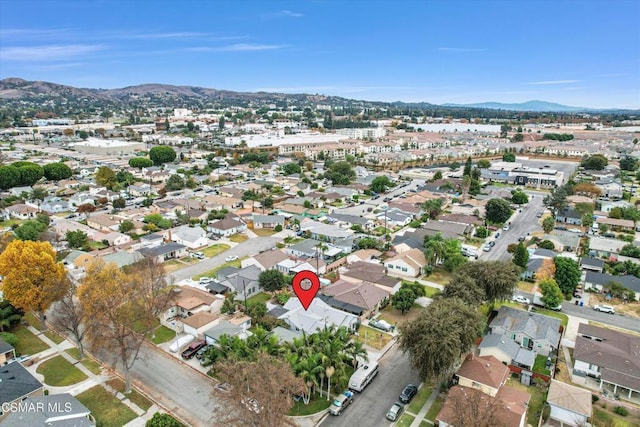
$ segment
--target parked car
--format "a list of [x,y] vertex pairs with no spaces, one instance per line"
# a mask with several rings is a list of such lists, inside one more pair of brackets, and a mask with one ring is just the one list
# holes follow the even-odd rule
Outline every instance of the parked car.
[[505,224],[502,229],[505,231],[508,231],[509,229],[509,225],[507,224]]
[[538,212],[536,215],[537,218],[541,218],[543,216],[543,212]]
[[208,277],[204,276],[206,277],[201,277],[199,280],[199,284],[202,285],[207,285],[213,282],[213,279],[210,277]]
[[524,236],[520,236],[518,239],[519,242],[525,242],[523,241],[527,238]]
[[370,326],[374,328],[382,330],[386,332],[387,332],[391,331],[392,327],[389,323],[383,320],[377,320],[373,319],[369,321],[369,326]]
[[234,261],[238,259],[238,256],[234,255],[230,255],[229,257],[228,255],[225,259],[226,262]]
[[205,258],[205,254],[202,252],[195,252],[194,251],[193,256],[198,259],[203,259]]
[[523,304],[529,305],[531,302],[529,299],[521,295],[515,295],[512,297],[512,301],[513,301]]
[[482,246],[484,247],[481,249],[485,252],[490,252],[493,246],[488,243]]
[[399,402],[395,402],[389,410],[386,415],[386,418],[391,421],[396,421],[401,415],[404,410],[404,405]]
[[612,314],[615,314],[615,308],[611,306],[607,305],[596,305],[592,307],[594,308],[593,309],[600,312]]
[[336,397],[333,401],[329,408],[329,413],[332,415],[339,416],[344,410],[348,406],[353,402],[353,392],[347,390],[342,394]]
[[413,397],[417,394],[418,388],[418,387],[412,384],[408,384],[401,392],[399,397],[401,402],[406,403],[410,402]]
[[195,355],[196,359],[202,359],[204,354],[210,347],[211,346],[206,345],[199,350],[197,352]]
[[196,353],[204,347],[206,346],[206,342],[203,340],[199,340],[201,341],[196,341],[190,344],[181,354],[182,358],[188,360],[194,357]]

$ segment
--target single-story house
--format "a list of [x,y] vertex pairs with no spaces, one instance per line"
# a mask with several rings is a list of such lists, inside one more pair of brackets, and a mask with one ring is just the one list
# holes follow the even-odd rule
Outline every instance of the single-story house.
[[387,269],[390,275],[395,275],[409,277],[416,277],[422,274],[424,268],[427,264],[426,258],[422,250],[418,249],[411,249],[411,250],[401,253],[385,261],[384,265]]
[[370,283],[366,282],[356,283],[343,280],[339,280],[334,283],[321,289],[323,294],[330,296],[335,300],[356,306],[361,308],[364,316],[377,314],[384,305],[389,302],[390,295],[390,291],[382,289]]
[[262,228],[270,229],[274,229],[279,225],[284,229],[286,217],[279,215],[271,215],[253,214],[252,218],[253,228],[256,229],[264,229]]
[[363,249],[355,251],[347,256],[347,263],[352,264],[359,261],[378,263],[374,260],[379,260],[382,254],[383,253],[375,249]]
[[40,205],[40,209],[48,213],[57,213],[69,211],[74,211],[75,209],[70,202],[59,197],[46,197]]
[[17,204],[6,207],[4,211],[8,212],[11,217],[16,218],[22,220],[34,219],[39,211],[38,208],[25,204]]
[[559,319],[506,306],[502,306],[494,318],[489,325],[490,333],[497,334],[501,336],[506,335],[520,345],[541,355],[548,356],[554,351],[558,349],[561,336],[561,323]]
[[379,213],[377,216],[378,223],[382,225],[386,224],[387,228],[396,227],[402,227],[408,225],[413,219],[413,214],[404,212],[396,209],[390,209]]
[[290,330],[299,332],[304,331],[307,335],[330,326],[345,327],[353,332],[359,326],[360,320],[358,316],[333,308],[319,298],[314,298],[306,311],[296,296],[288,300],[283,308],[287,310],[287,312],[278,317],[287,324]]
[[[3,409],[14,403],[19,403],[30,397],[40,397],[44,396],[44,385],[23,366],[22,363],[15,362],[0,367],[0,381],[2,392],[0,395],[0,405]],[[6,411],[0,411],[0,424],[12,412]]]
[[87,252],[76,250],[71,250],[68,254],[63,261],[65,265],[72,267],[75,269],[84,269],[95,257],[95,255]]
[[202,338],[205,332],[209,330],[219,322],[219,315],[205,311],[201,311],[181,320],[182,326],[183,326],[182,331],[197,338]]
[[386,268],[381,264],[358,261],[348,266],[348,269],[340,269],[340,278],[347,281],[358,282],[364,281],[375,284],[377,286],[389,291],[393,295],[401,288],[401,279],[396,277],[392,277],[386,274]]
[[181,258],[187,255],[187,247],[177,243],[172,242],[149,248],[142,248],[138,251],[145,257],[154,259],[158,263],[162,263],[168,260],[173,259]]
[[209,240],[207,237],[207,232],[200,227],[191,227],[187,225],[176,227],[163,232],[163,236],[167,239],[183,245],[190,249],[196,249],[209,245]]
[[615,276],[605,273],[601,273],[593,271],[587,271],[584,282],[584,290],[595,289],[601,292],[608,287],[611,282],[614,282],[618,283],[628,290],[634,292],[636,301],[640,299],[640,279],[632,275]]
[[504,386],[510,374],[510,369],[493,356],[476,356],[472,353],[467,357],[458,370],[455,375],[460,386],[471,388],[475,388],[490,396],[495,397],[501,387]]
[[540,269],[544,261],[544,258],[530,258],[527,263],[527,267],[526,268],[521,275],[521,278],[526,279],[533,279],[538,270]]
[[97,241],[107,241],[110,246],[120,246],[128,244],[132,241],[131,237],[129,235],[114,231],[109,233],[102,232],[94,233],[91,238],[92,240]]
[[15,358],[16,356],[14,347],[9,344],[6,342],[1,338],[0,339],[0,366],[4,365],[7,361]]
[[511,365],[529,370],[533,368],[535,361],[536,353],[528,349],[521,346],[507,336],[495,334],[486,334],[478,347],[479,352],[479,356],[493,356],[502,363],[506,365]]
[[595,272],[602,273],[604,268],[605,263],[604,260],[590,257],[582,257],[580,260],[580,266],[582,270],[591,271]]
[[245,231],[247,227],[245,223],[229,218],[224,219],[213,222],[210,222],[207,228],[208,231],[216,235],[221,236],[228,237],[235,234]]
[[286,255],[283,251],[279,249],[273,250],[268,250],[249,258],[243,259],[241,263],[242,268],[249,267],[247,266],[253,265],[257,266],[261,271],[265,271],[271,269],[276,268],[277,264],[290,258]]
[[472,236],[475,232],[475,226],[468,224],[462,224],[453,222],[437,221],[429,221],[422,224],[421,228],[427,231],[427,235],[434,235],[440,233],[446,239],[452,238],[459,239],[466,236]]
[[321,246],[327,246],[326,243],[322,242],[318,240],[311,239],[307,239],[303,241],[295,244],[286,248],[285,251],[287,255],[298,258],[314,258],[319,252]]
[[331,213],[328,217],[328,220],[332,223],[342,228],[350,228],[357,225],[358,226],[365,230],[369,230],[374,228],[375,224],[371,219],[361,216],[352,215],[335,213]]
[[218,323],[206,331],[205,331],[203,335],[205,340],[208,345],[217,345],[219,340],[221,336],[225,335],[231,337],[237,336],[242,339],[246,339],[253,334],[247,329],[243,327],[235,325],[227,320],[220,320]]
[[72,395],[67,393],[38,396],[29,396],[22,401],[17,411],[13,411],[7,412],[8,416],[2,421],[2,426],[7,427],[38,426],[64,426],[95,427],[97,424],[89,409],[84,406],[81,402]]
[[592,236],[589,241],[590,256],[597,256],[603,258],[616,258],[624,246],[629,243],[621,240],[602,237],[600,236]]
[[619,231],[623,232],[628,231],[634,231],[634,221],[630,220],[600,217],[596,218],[596,222],[599,226],[606,225],[613,231]]
[[549,388],[547,396],[547,403],[550,408],[550,412],[549,419],[561,423],[562,426],[569,426],[576,427],[585,426],[592,415],[592,395],[591,391],[569,384],[552,379]]
[[122,218],[107,214],[100,214],[96,215],[90,215],[87,219],[87,225],[92,228],[96,230],[109,232],[112,231],[117,231]]
[[567,208],[563,211],[558,213],[555,218],[556,222],[558,222],[572,225],[581,226],[582,224],[582,215],[573,209]]
[[573,355],[575,360],[573,371],[574,382],[578,383],[582,377],[582,383],[586,384],[586,376],[600,380],[600,389],[605,388],[614,393],[624,393],[630,399],[635,392],[637,397],[640,392],[640,359],[637,354],[640,343],[640,337],[597,326],[581,323],[579,327]]
[[216,280],[218,284],[223,285],[231,291],[237,293],[236,298],[238,300],[245,300],[245,294],[247,299],[263,291],[258,280],[259,276],[262,271],[256,265],[251,265],[241,269],[232,267],[228,267],[218,271]]

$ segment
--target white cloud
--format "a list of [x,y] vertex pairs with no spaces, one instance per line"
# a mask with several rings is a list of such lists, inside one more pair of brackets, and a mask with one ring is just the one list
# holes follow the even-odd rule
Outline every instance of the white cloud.
[[263,19],[269,19],[288,18],[286,17],[293,18],[297,18],[304,17],[303,13],[296,12],[289,10],[282,10],[277,12],[267,13],[259,16]]
[[24,46],[0,47],[0,59],[8,61],[54,61],[67,59],[84,55],[105,49],[106,47],[102,45],[71,44],[73,45],[56,45]]
[[526,84],[533,85],[552,85],[571,84],[581,82],[583,81],[581,80],[551,80],[547,81],[541,81],[529,82]]

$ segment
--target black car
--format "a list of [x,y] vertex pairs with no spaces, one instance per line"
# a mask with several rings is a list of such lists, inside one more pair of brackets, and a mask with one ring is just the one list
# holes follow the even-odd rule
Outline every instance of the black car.
[[411,400],[416,394],[419,388],[412,384],[409,384],[404,388],[400,394],[399,398],[401,402],[406,403],[410,402]]

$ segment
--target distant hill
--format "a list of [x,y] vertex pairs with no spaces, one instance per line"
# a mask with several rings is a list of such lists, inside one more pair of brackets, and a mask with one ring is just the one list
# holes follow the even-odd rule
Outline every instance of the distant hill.
[[554,103],[536,100],[519,103],[509,103],[489,102],[469,104],[443,104],[443,106],[452,107],[481,108],[504,110],[517,111],[544,112],[582,112],[593,111],[593,109],[582,107],[575,107]]

